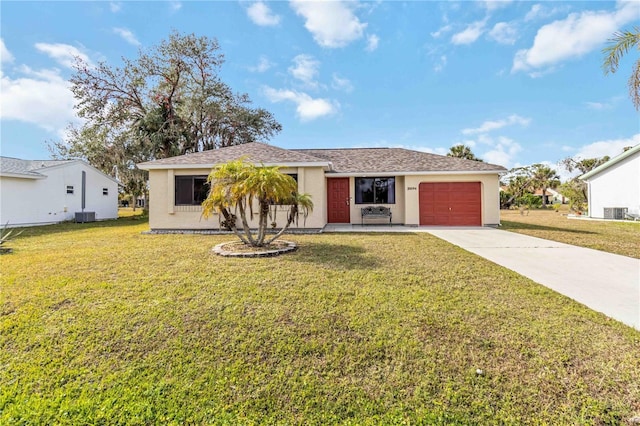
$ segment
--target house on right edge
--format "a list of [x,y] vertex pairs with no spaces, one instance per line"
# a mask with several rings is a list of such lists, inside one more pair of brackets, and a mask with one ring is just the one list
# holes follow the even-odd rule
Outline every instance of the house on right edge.
[[624,219],[627,214],[636,215],[640,214],[640,143],[580,177],[588,186],[587,196],[589,217],[605,219]]

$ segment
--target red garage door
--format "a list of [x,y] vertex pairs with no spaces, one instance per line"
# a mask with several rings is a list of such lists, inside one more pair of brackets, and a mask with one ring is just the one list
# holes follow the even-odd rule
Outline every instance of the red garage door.
[[439,183],[421,183],[419,187],[419,201],[420,225],[468,226],[482,226],[481,209],[481,182],[437,182]]

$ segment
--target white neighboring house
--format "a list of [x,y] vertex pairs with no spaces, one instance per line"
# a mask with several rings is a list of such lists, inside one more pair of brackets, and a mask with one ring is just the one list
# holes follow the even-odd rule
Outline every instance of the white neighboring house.
[[77,212],[84,212],[80,221],[114,219],[118,217],[118,181],[81,160],[24,160],[0,156],[0,226],[14,227],[50,224],[64,221],[75,220]]
[[640,143],[580,177],[588,184],[588,207],[589,217],[595,218],[618,219],[625,219],[625,213],[640,215]]

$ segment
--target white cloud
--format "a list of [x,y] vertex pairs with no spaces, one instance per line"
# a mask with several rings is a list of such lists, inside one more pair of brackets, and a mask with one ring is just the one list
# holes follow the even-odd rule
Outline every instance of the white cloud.
[[612,105],[608,103],[594,102],[585,102],[586,106],[590,109],[595,110],[603,110],[612,108]]
[[623,152],[623,148],[633,146],[640,144],[640,133],[630,136],[630,138],[599,141],[580,147],[574,157],[582,159],[597,158],[605,156],[608,156],[612,158],[622,153]]
[[519,50],[514,57],[512,72],[533,70],[550,67],[570,58],[577,58],[599,47],[621,26],[638,19],[640,12],[640,2],[619,2],[617,10],[611,12],[603,11],[587,11],[570,14],[566,19],[555,21],[540,28],[537,33],[532,48]]
[[247,8],[247,14],[250,19],[256,24],[260,26],[277,26],[280,22],[281,19],[279,15],[275,15],[265,3],[261,1],[258,1]]
[[288,68],[290,74],[295,78],[301,81],[310,87],[316,87],[319,85],[315,80],[319,73],[320,62],[316,60],[312,55],[301,54],[294,57],[293,61],[295,65]]
[[501,136],[495,139],[487,137],[483,135],[480,139],[480,142],[491,146],[493,148],[479,156],[488,163],[501,165],[507,168],[511,168],[514,167],[514,158],[522,149],[521,145],[511,139]]
[[315,99],[305,93],[282,89],[278,90],[267,86],[263,88],[264,95],[272,102],[290,101],[296,104],[296,115],[303,121],[310,121],[325,116],[331,115],[337,112],[339,105],[332,101],[325,99],[317,98]]
[[77,57],[90,66],[91,62],[88,56],[77,48],[70,45],[58,43],[53,44],[41,43],[36,43],[35,45],[36,49],[48,55],[61,65],[68,68],[73,68]]
[[111,12],[114,13],[118,13],[122,8],[122,2],[117,2],[111,1],[109,4]]
[[336,73],[335,72],[332,76],[332,88],[343,91],[348,93],[352,92],[354,88],[350,80],[346,78],[342,78]]
[[550,8],[545,5],[539,4],[534,4],[524,18],[524,21],[527,22],[538,19],[542,19],[547,18],[556,14],[560,12],[565,8],[558,7]]
[[179,11],[182,7],[182,2],[180,1],[170,1],[169,3],[172,11],[175,12]]
[[129,30],[125,28],[113,28],[113,32],[118,35],[122,38],[127,42],[135,46],[140,46],[141,44],[137,39],[133,33]]
[[373,34],[374,35],[369,35],[367,38],[367,45],[366,50],[370,52],[376,50],[379,44],[380,39],[377,35]]
[[589,109],[598,111],[603,110],[608,110],[614,108],[619,102],[625,98],[624,96],[614,96],[604,101],[598,102],[585,102],[586,107]]
[[513,0],[480,0],[481,4],[489,11],[491,11],[508,6],[512,1]]
[[442,36],[443,34],[452,30],[452,26],[449,24],[448,24],[435,31],[436,32],[431,32],[430,35],[434,38],[438,38]]
[[527,22],[535,19],[541,15],[543,8],[541,4],[534,4],[529,11],[525,16],[524,20]]
[[312,33],[314,40],[322,47],[334,48],[343,47],[363,36],[363,32],[367,25],[366,23],[362,23],[354,14],[352,10],[352,3],[336,1],[311,2],[303,0],[291,0],[291,6],[297,14],[305,18],[305,28]]
[[470,44],[475,42],[484,32],[486,23],[486,19],[481,21],[477,21],[473,23],[468,25],[467,28],[460,32],[453,35],[451,39],[451,43],[458,45]]
[[74,98],[68,81],[60,75],[59,70],[47,70],[35,71],[23,65],[20,69],[23,75],[15,79],[2,75],[0,82],[0,120],[15,120],[33,124],[58,135],[62,135],[66,126],[70,122],[80,122],[73,110]]
[[259,59],[258,64],[254,67],[249,67],[250,72],[256,72],[261,73],[265,72],[271,68],[274,64],[270,62],[268,58],[264,55],[261,55]]
[[447,63],[447,59],[446,55],[441,55],[439,59],[435,64],[434,67],[434,71],[437,72],[441,72],[445,67]]
[[0,39],[0,62],[3,63],[11,63],[14,61],[14,57],[11,53],[6,47],[3,39],[1,37]]
[[517,124],[522,126],[526,126],[530,123],[531,119],[529,118],[522,117],[516,114],[513,114],[505,119],[494,121],[485,121],[480,127],[476,128],[467,128],[462,130],[462,133],[466,135],[487,133],[488,132],[502,128],[506,126],[513,125]]
[[513,45],[516,41],[518,37],[518,32],[515,24],[511,23],[503,22],[498,22],[489,33],[489,36],[500,44]]

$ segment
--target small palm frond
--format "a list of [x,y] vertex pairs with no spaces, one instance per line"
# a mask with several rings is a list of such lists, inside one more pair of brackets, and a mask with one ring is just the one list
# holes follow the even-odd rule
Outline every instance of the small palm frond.
[[1,245],[9,241],[14,239],[18,236],[23,233],[23,231],[19,231],[16,235],[12,234],[14,233],[15,229],[9,229],[7,232],[9,222],[7,222],[4,227],[5,228],[0,228],[0,245]]
[[609,40],[609,45],[602,50],[605,55],[605,59],[603,63],[603,69],[605,74],[616,72],[618,68],[620,59],[634,46],[640,47],[640,27],[634,27],[635,32],[627,30],[614,33],[613,37]]

